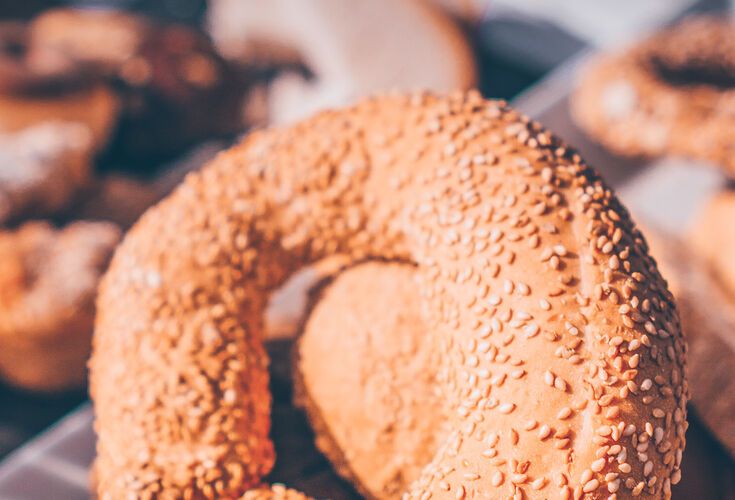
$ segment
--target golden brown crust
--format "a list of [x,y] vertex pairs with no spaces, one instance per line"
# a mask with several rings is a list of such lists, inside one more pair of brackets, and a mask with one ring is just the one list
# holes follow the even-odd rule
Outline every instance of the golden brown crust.
[[262,314],[270,292],[299,267],[340,251],[356,260],[371,256],[415,262],[422,279],[417,289],[429,313],[429,334],[444,358],[439,375],[451,432],[408,496],[501,496],[517,493],[532,498],[564,495],[594,498],[667,497],[678,478],[686,424],[685,346],[674,304],[642,237],[613,193],[579,157],[537,124],[502,104],[471,93],[443,97],[426,94],[383,96],[344,110],[324,112],[291,127],[258,132],[217,158],[142,217],[119,248],[101,287],[90,382],[97,416],[99,493],[114,498],[125,494],[217,497],[238,495],[258,484],[272,464],[267,359],[262,344]]
[[317,446],[330,459],[336,470],[368,498],[396,498],[417,478],[424,465],[429,462],[444,436],[443,426],[446,421],[436,380],[437,367],[440,357],[434,352],[421,314],[420,299],[416,292],[417,276],[413,267],[405,264],[370,262],[346,270],[315,293],[294,351],[295,403],[305,409],[315,433]]
[[110,224],[77,222],[61,230],[56,230],[44,223],[27,223],[17,230],[0,232],[0,350],[0,375],[8,382],[24,389],[47,391],[80,387],[86,378],[86,363],[90,350],[97,283],[120,236],[119,230]]
[[78,192],[90,182],[91,171],[91,138],[88,130],[83,126],[75,123],[47,122],[11,134],[0,134],[0,224],[4,224],[11,220],[52,214],[67,206]]
[[573,115],[579,125],[598,141],[615,152],[627,156],[681,155],[718,164],[731,175],[735,175],[735,118],[735,23],[725,15],[719,18],[709,17],[694,17],[661,32],[621,52],[597,56],[583,73],[571,103]]

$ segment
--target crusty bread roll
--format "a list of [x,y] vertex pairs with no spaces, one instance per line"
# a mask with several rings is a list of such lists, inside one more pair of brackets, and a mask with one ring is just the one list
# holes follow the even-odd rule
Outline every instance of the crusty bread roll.
[[418,277],[413,266],[372,262],[359,265],[341,273],[330,283],[317,289],[294,351],[294,372],[297,405],[305,409],[315,433],[317,446],[332,462],[338,472],[352,482],[367,498],[397,498],[418,477],[421,470],[437,451],[438,444],[445,437],[442,428],[446,423],[437,376],[440,357],[432,347],[416,291]]
[[270,437],[270,399],[262,317],[271,292],[302,266],[342,252],[354,262],[370,257],[414,263],[421,278],[416,290],[428,312],[428,330],[441,358],[439,377],[448,435],[406,494],[410,498],[528,497],[667,498],[679,478],[686,427],[685,346],[675,305],[642,236],[612,191],[577,154],[540,126],[501,102],[486,100],[475,92],[442,96],[426,93],[378,96],[342,110],[324,112],[292,126],[256,132],[188,178],[174,193],[147,212],[125,236],[100,287],[91,374],[98,438],[97,480],[99,496],[235,497],[259,485],[275,459]]

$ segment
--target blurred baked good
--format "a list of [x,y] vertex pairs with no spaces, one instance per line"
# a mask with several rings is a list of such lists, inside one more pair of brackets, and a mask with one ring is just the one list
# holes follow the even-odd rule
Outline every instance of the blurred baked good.
[[87,127],[91,134],[93,150],[99,151],[105,147],[114,128],[117,115],[118,103],[117,98],[109,88],[102,84],[85,84],[75,88],[71,87],[53,90],[33,91],[18,93],[0,93],[0,132],[14,132],[48,121],[77,123]]
[[571,102],[573,115],[579,125],[595,139],[616,153],[629,156],[679,155],[704,160],[721,166],[731,175],[735,175],[735,21],[726,16],[718,17],[693,17],[618,52],[596,56],[584,70]]
[[422,0],[378,0],[347,2],[339,0],[317,0],[309,2],[293,2],[286,0],[256,0],[248,2],[237,0],[215,0],[210,3],[208,14],[209,29],[216,46],[225,56],[236,60],[251,57],[253,43],[289,48],[297,54],[313,76],[309,77],[295,73],[286,73],[277,78],[269,90],[269,121],[277,123],[289,122],[319,109],[350,103],[360,97],[380,91],[423,88],[439,91],[466,89],[475,84],[474,59],[470,48],[459,29],[442,10]]
[[0,230],[0,378],[13,385],[33,391],[54,391],[80,387],[86,379],[86,361],[90,352],[94,313],[94,302],[98,281],[120,237],[120,232],[114,225],[107,223],[77,222],[57,231],[46,223],[30,222],[15,230]]
[[735,190],[724,190],[710,199],[699,213],[691,227],[687,241],[691,244],[698,254],[706,260],[713,274],[726,289],[735,302]]
[[415,269],[408,265],[371,262],[346,270],[316,293],[296,346],[294,373],[297,405],[305,409],[315,433],[317,446],[331,461],[337,471],[351,482],[368,498],[398,498],[419,475],[422,469],[432,458],[445,435],[437,432],[444,423],[443,405],[436,378],[440,357],[433,352],[428,328],[422,317],[420,303],[417,299]]
[[0,224],[28,217],[52,214],[67,206],[78,192],[90,182],[91,158],[91,135],[88,128],[77,123],[59,122],[44,122],[14,133],[0,133]]
[[122,112],[108,157],[120,162],[139,160],[155,163],[180,152],[188,146],[207,138],[232,134],[244,130],[243,109],[252,75],[226,62],[213,49],[205,36],[190,28],[181,25],[159,24],[135,15],[113,10],[56,9],[44,13],[32,22],[29,29],[30,58],[35,65],[53,68],[72,68],[101,75],[115,90],[122,100]]
[[76,122],[86,126],[91,130],[94,150],[100,150],[105,146],[116,122],[118,105],[117,96],[91,72],[83,68],[60,64],[42,64],[34,58],[27,24],[0,22],[0,132],[14,132],[45,121]]

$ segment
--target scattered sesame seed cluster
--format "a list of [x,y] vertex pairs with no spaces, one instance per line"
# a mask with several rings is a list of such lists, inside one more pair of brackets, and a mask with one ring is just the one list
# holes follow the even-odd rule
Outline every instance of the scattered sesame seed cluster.
[[54,229],[47,223],[29,222],[14,230],[0,229],[0,350],[0,377],[6,382],[28,390],[43,391],[59,391],[82,386],[86,378],[86,361],[89,357],[94,318],[94,303],[98,281],[104,270],[121,235],[116,225],[104,222],[75,222],[62,229]]
[[101,498],[165,496],[191,498],[237,497],[260,484],[274,460],[270,429],[267,359],[262,343],[263,311],[270,293],[299,267],[340,251],[356,261],[370,257],[416,263],[420,279],[416,290],[428,312],[429,335],[442,356],[438,375],[450,433],[405,498],[525,497],[589,498],[668,497],[679,477],[686,422],[685,348],[676,308],[644,240],[613,193],[576,154],[537,124],[503,104],[470,92],[446,97],[422,94],[375,97],[345,110],[324,112],[291,127],[257,132],[214,160],[141,218],[119,248],[101,287],[91,372],[98,436],[98,491]]
[[571,103],[572,113],[579,125],[604,146],[618,154],[626,156],[648,156],[679,155],[711,162],[722,167],[730,176],[735,175],[735,24],[731,19],[699,16],[690,18],[671,28],[662,31],[620,52],[596,57],[583,73]]

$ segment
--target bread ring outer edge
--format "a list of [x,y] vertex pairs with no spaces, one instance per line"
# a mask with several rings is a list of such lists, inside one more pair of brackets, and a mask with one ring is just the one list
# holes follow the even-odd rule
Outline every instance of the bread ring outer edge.
[[408,496],[455,497],[523,491],[529,497],[557,495],[668,497],[678,479],[686,425],[685,347],[674,303],[642,237],[613,193],[580,158],[543,128],[500,102],[484,101],[476,92],[445,97],[421,94],[375,97],[345,110],[324,112],[291,127],[254,133],[237,146],[219,156],[141,218],[118,249],[100,290],[91,374],[98,436],[98,489],[102,499],[129,493],[211,497],[236,496],[259,484],[274,460],[270,430],[267,358],[262,345],[262,313],[269,293],[301,265],[338,252],[362,258],[404,259],[416,263],[424,281],[419,290],[433,314],[431,334],[446,353],[442,379],[453,432]]

